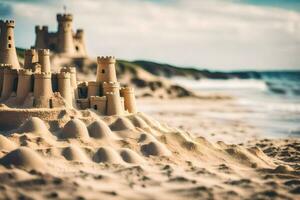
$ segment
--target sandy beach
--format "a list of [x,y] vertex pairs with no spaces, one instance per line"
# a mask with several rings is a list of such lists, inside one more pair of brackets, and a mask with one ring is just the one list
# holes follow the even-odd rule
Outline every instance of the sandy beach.
[[[173,100],[145,98],[138,100],[138,106],[143,113],[121,117],[108,117],[100,118],[91,112],[79,113],[68,112],[54,123],[54,120],[43,121],[36,118],[32,118],[16,130],[5,133],[0,138],[1,154],[0,183],[0,199],[298,199],[300,191],[299,153],[300,143],[299,139],[264,139],[258,129],[241,120],[229,120],[208,117],[207,113],[214,111],[226,114],[244,112],[243,108],[236,105],[233,99],[179,99]],[[66,132],[71,133],[61,138],[61,134]],[[75,117],[79,119],[71,120]]]

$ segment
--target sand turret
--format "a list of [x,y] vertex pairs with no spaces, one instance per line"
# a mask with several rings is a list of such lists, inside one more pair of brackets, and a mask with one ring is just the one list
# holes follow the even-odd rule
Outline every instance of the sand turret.
[[61,73],[57,74],[58,84],[58,90],[62,97],[64,98],[70,108],[72,106],[73,96],[73,91],[71,85],[71,78],[70,73],[66,72],[59,72]]
[[48,26],[42,26],[44,27],[36,26],[35,27],[35,31],[36,35],[35,46],[36,49],[45,49],[47,48],[47,44],[46,42],[48,35]]
[[104,95],[105,94],[108,92],[110,92],[119,93],[120,89],[120,83],[118,82],[110,82],[106,83],[108,82],[103,82],[102,86],[103,90],[102,90]]
[[70,14],[57,14],[58,30],[58,52],[60,53],[73,54],[75,53],[75,49],[74,45],[73,36],[72,26],[73,16]]
[[15,22],[12,20],[8,21],[2,21],[1,19],[0,24],[1,33],[0,38],[0,63],[5,64],[11,64],[12,68],[18,69],[20,67],[16,51],[14,39],[14,32]]
[[51,107],[49,101],[49,100],[53,93],[52,89],[51,74],[50,72],[43,72],[39,73],[35,73],[34,76],[34,98],[35,98],[33,107],[34,106],[37,107]]
[[11,64],[1,64],[0,62],[0,98],[1,96],[2,90],[4,78],[4,72],[6,68],[12,68]]
[[21,69],[20,71],[19,69],[18,78],[17,95],[17,103],[19,104],[23,103],[28,94],[30,93],[32,89],[33,79],[32,75],[32,71],[27,69]]
[[32,69],[34,65],[34,64],[38,62],[38,57],[37,53],[35,49],[26,49],[24,53],[24,68],[27,69]]
[[108,56],[110,57],[97,57],[97,65],[98,63],[97,70],[96,81],[101,83],[106,82],[117,82],[116,70],[115,67],[116,60],[114,57]]
[[10,67],[6,67],[4,70],[3,85],[2,87],[1,100],[5,100],[10,97],[11,93],[14,92],[17,84],[18,74],[18,70],[16,69],[11,69]]
[[124,109],[128,111],[130,113],[136,113],[137,109],[136,108],[136,103],[135,98],[134,89],[130,87],[123,87],[125,88],[121,88],[120,93],[122,98],[123,96],[124,100]]
[[50,57],[50,53],[49,49],[39,49],[38,52],[38,60],[41,66],[41,72],[47,72],[45,73],[51,72]]
[[107,106],[106,110],[106,114],[109,115],[122,115],[123,113],[123,107],[121,103],[121,101],[120,94],[118,93],[109,92],[105,94],[107,101],[106,107]]

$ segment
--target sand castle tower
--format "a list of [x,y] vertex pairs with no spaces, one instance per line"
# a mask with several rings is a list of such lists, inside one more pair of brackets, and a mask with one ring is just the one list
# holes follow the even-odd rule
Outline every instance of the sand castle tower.
[[39,62],[41,66],[41,72],[37,73],[34,74],[34,97],[35,99],[34,106],[39,107],[49,107],[49,100],[53,93],[52,88],[51,73],[50,58],[49,56],[50,54],[48,49],[40,49],[38,52]]
[[97,69],[96,82],[102,83],[105,82],[109,83],[110,82],[117,82],[116,71],[115,67],[116,59],[113,57],[97,57],[97,65],[98,63]]
[[61,73],[57,74],[58,84],[58,90],[60,94],[65,100],[70,108],[71,106],[72,108],[73,96],[73,90],[71,84],[71,76],[69,72],[59,72]]
[[18,78],[17,95],[17,102],[18,104],[22,104],[26,98],[29,93],[31,92],[33,83],[32,71],[29,69],[21,69],[20,71],[19,69]]
[[22,68],[27,69],[33,69],[34,65],[38,62],[38,57],[37,53],[35,49],[26,49],[24,53],[24,67]]
[[73,54],[75,53],[74,49],[75,50],[73,38],[73,31],[72,26],[73,16],[70,14],[57,14],[58,28],[58,52],[60,53]]
[[132,87],[123,87],[125,88],[121,88],[120,93],[121,93],[121,97],[125,98],[124,99],[124,109],[128,111],[130,113],[135,113],[137,112],[136,105],[134,90]]
[[8,65],[8,63],[5,68],[4,66],[3,73],[3,79],[1,95],[1,100],[5,100],[9,98],[12,92],[16,91],[15,90],[18,77],[18,70],[16,69],[12,69],[12,65]]
[[14,31],[15,23],[13,20],[7,21],[2,21],[1,19],[0,24],[1,33],[0,38],[0,63],[5,64],[10,64],[12,67],[13,68],[17,69],[20,68],[20,67],[16,51],[14,40]]
[[48,38],[48,26],[44,26],[40,27],[41,26],[35,26],[35,31],[36,35],[35,46],[36,49],[46,49],[48,46],[46,42]]

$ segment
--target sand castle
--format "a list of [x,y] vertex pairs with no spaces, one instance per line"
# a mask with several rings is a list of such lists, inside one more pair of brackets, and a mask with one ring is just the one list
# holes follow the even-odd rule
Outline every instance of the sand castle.
[[[60,53],[72,55],[86,54],[82,36],[83,32],[81,31],[74,36],[72,30],[72,15],[68,14],[59,15],[58,13],[57,17],[59,24],[59,29],[58,33],[48,33],[45,27],[41,31],[38,27],[36,28],[37,36],[35,49],[26,49],[24,55],[24,65],[21,67],[18,60],[14,43],[14,21],[1,22],[0,68],[0,93],[1,95],[0,102],[10,107],[17,108],[64,108],[93,109],[100,115],[121,115],[127,113],[136,113],[135,97],[133,88],[129,87],[121,87],[117,80],[115,64],[117,60],[113,57],[97,57],[97,64],[98,62],[96,81],[89,81],[91,82],[77,84],[76,75],[76,68],[72,67],[62,67],[59,72],[53,72],[50,61],[50,50],[56,50]],[[84,51],[77,51],[78,45]],[[50,48],[53,44],[55,48]],[[80,40],[77,40],[79,36]]]
[[73,18],[73,14],[57,14],[58,30],[57,32],[48,32],[48,26],[36,26],[35,28],[36,38],[34,48],[37,49],[49,49],[56,53],[63,54],[64,56],[79,57],[83,57],[87,55],[85,44],[84,35],[84,31],[81,29],[76,30],[76,33],[73,32],[73,24],[72,26]]

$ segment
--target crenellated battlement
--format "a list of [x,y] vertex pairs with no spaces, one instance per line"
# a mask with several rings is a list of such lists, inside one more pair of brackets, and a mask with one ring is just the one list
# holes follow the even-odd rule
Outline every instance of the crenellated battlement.
[[1,20],[0,23],[2,26],[10,27],[14,28],[15,26],[15,21],[13,20],[4,20],[6,21]]
[[4,70],[4,74],[6,75],[10,75],[8,74],[13,75],[18,75],[18,69],[5,68]]
[[116,62],[116,60],[114,56],[104,56],[106,57],[102,56],[98,56],[100,57],[97,57],[97,62],[98,64],[103,63],[108,64],[112,64]]
[[31,76],[33,74],[32,70],[28,69],[20,69],[18,73],[20,76]]
[[90,96],[89,99],[90,97],[90,101],[106,101],[106,96]]
[[42,56],[49,56],[50,54],[50,50],[48,49],[39,49],[38,52],[39,57]]
[[0,67],[3,68],[7,67],[5,68],[11,68],[13,66],[10,64],[4,63],[0,63]]
[[25,56],[35,56],[36,54],[36,50],[34,49],[26,49],[24,53]]
[[68,67],[70,66],[61,68],[61,70],[59,71],[63,72],[76,73],[76,68],[74,67]]
[[125,93],[134,93],[134,88],[132,87],[122,87],[120,90],[121,95]]
[[73,15],[71,14],[57,14],[57,21],[61,22],[66,21],[72,21],[73,19]]
[[50,73],[52,72],[41,72],[37,73],[34,73],[34,78],[37,79],[51,79],[52,74]]
[[60,79],[70,79],[71,76],[69,72],[59,72],[61,73],[57,73],[57,78]]

